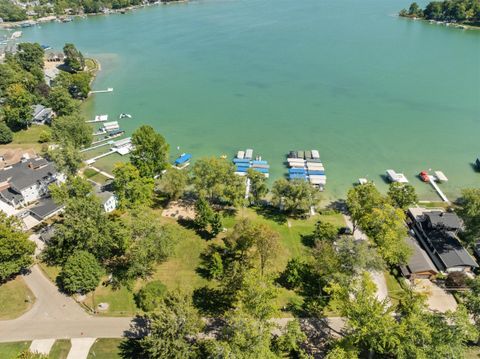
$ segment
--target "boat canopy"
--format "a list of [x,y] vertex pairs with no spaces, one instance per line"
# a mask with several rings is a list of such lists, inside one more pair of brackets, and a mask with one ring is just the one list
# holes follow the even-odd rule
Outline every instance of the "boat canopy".
[[185,153],[176,159],[175,162],[176,165],[180,165],[185,163],[189,161],[192,157],[192,155],[187,153]]

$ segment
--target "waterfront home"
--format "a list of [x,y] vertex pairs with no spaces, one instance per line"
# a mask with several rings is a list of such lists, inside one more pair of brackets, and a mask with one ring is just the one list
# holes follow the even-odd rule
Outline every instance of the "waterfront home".
[[103,210],[107,213],[114,211],[117,207],[118,202],[116,197],[112,190],[110,189],[111,185],[110,184],[106,184],[102,186],[97,184],[94,185],[94,190],[96,197],[98,197],[101,203]]
[[21,207],[45,197],[49,196],[48,186],[53,183],[59,183],[64,182],[65,176],[57,171],[53,163],[39,157],[34,159],[25,159],[2,170],[0,170],[0,200],[15,208]]
[[40,125],[41,124],[50,124],[53,117],[53,110],[44,106],[40,104],[37,104],[32,106],[32,123]]
[[430,279],[438,273],[438,271],[430,258],[425,250],[421,248],[421,247],[415,238],[409,237],[405,240],[412,251],[412,254],[409,259],[407,264],[400,267],[403,276],[411,280],[419,278],[425,278]]
[[414,232],[417,238],[424,248],[437,269],[442,272],[447,273],[457,271],[470,272],[479,266],[471,255],[467,252],[460,242],[457,234],[464,229],[463,221],[454,212],[446,212],[440,209],[410,208],[408,214]]
[[39,222],[41,222],[47,219],[52,217],[57,214],[63,210],[64,206],[56,203],[54,201],[51,197],[47,197],[39,200],[37,204],[29,209],[29,214]]

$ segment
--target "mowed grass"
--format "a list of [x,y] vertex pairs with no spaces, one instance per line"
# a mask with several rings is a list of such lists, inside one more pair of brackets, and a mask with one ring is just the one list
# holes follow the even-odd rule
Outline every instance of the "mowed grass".
[[54,283],[56,283],[56,279],[58,276],[61,270],[61,267],[57,266],[50,266],[43,262],[41,262],[40,261],[39,266],[46,276]]
[[83,173],[86,178],[91,180],[101,185],[105,184],[108,179],[107,177],[93,169],[89,168],[88,168],[84,170]]
[[138,311],[137,307],[134,300],[134,293],[124,286],[123,286],[116,290],[109,286],[100,285],[93,293],[88,294],[84,302],[90,309],[96,309],[100,303],[108,303],[108,309],[103,311],[98,311],[98,315],[105,316],[134,316]]
[[[169,225],[178,241],[173,255],[166,261],[158,265],[155,272],[147,281],[158,280],[165,284],[169,290],[180,290],[191,294],[196,289],[212,284],[196,272],[201,262],[201,255],[211,243],[219,243],[221,239],[206,240],[202,238],[192,229],[186,228],[177,223],[174,219],[161,217],[161,209],[157,209],[157,219],[163,224]],[[270,216],[266,214],[257,213],[254,209],[244,208],[237,211],[236,215],[224,217],[223,224],[226,229],[227,233],[222,233],[219,237],[225,236],[232,231],[234,225],[243,218],[247,218],[256,223],[263,223],[279,233],[279,246],[278,251],[269,265],[268,270],[275,275],[283,271],[289,259],[295,257],[306,257],[310,255],[307,247],[302,240],[302,236],[309,236],[314,230],[315,224],[320,220],[328,222],[338,227],[344,226],[344,221],[341,214],[316,215],[304,220]],[[133,316],[140,312],[135,303],[134,293],[147,283],[143,280],[138,280],[131,291],[125,287],[115,290],[109,286],[99,286],[94,293],[90,293],[84,302],[89,308],[96,309],[99,303],[108,303],[109,307],[106,311],[99,312],[98,315],[109,316]],[[301,303],[303,299],[296,292],[280,288],[277,303],[277,308],[282,309],[292,302]],[[59,267],[51,267],[41,264],[42,268],[50,278],[54,282],[59,271]],[[290,313],[280,312],[279,316],[290,316]]]
[[17,318],[29,310],[35,301],[35,297],[26,284],[21,276],[17,276],[15,279],[11,280],[4,284],[0,285],[0,320],[5,320]]
[[59,340],[56,340],[50,351],[49,355],[49,359],[66,359],[70,350],[71,346],[71,341],[67,339],[63,339]]
[[388,272],[384,272],[384,276],[386,281],[388,293],[388,297],[389,296],[391,301],[394,305],[398,304],[401,299],[403,292],[404,294],[404,290],[401,286],[397,278],[390,273]]
[[0,343],[0,358],[5,359],[14,359],[23,351],[29,348],[31,342],[27,341],[22,341],[20,342]]
[[117,359],[121,358],[120,354],[120,350],[119,346],[123,339],[110,339],[104,338],[102,339],[97,339],[91,348],[87,358],[90,359]]

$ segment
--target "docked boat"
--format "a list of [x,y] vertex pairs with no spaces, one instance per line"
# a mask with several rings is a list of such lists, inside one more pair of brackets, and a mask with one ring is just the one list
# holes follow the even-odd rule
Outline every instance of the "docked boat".
[[477,170],[479,170],[480,172],[480,158],[477,158],[475,163]]
[[409,182],[405,175],[402,173],[396,173],[394,170],[390,169],[386,171],[386,175],[388,179],[392,182],[407,183]]
[[430,177],[427,171],[421,171],[419,174],[419,176],[422,181],[427,183],[430,182]]
[[121,113],[119,116],[119,119],[128,118],[129,118],[129,119],[133,117],[129,114],[125,113]]
[[184,153],[176,159],[174,163],[174,167],[178,169],[182,169],[188,166],[192,157],[192,155],[188,153]]

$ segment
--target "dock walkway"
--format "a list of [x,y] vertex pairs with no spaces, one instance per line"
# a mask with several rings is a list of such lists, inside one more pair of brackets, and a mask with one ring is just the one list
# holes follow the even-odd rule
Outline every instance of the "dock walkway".
[[429,181],[434,188],[438,194],[442,199],[445,202],[450,203],[450,202],[446,196],[443,192],[439,187],[435,181],[434,177],[430,175],[428,176],[429,180]]

